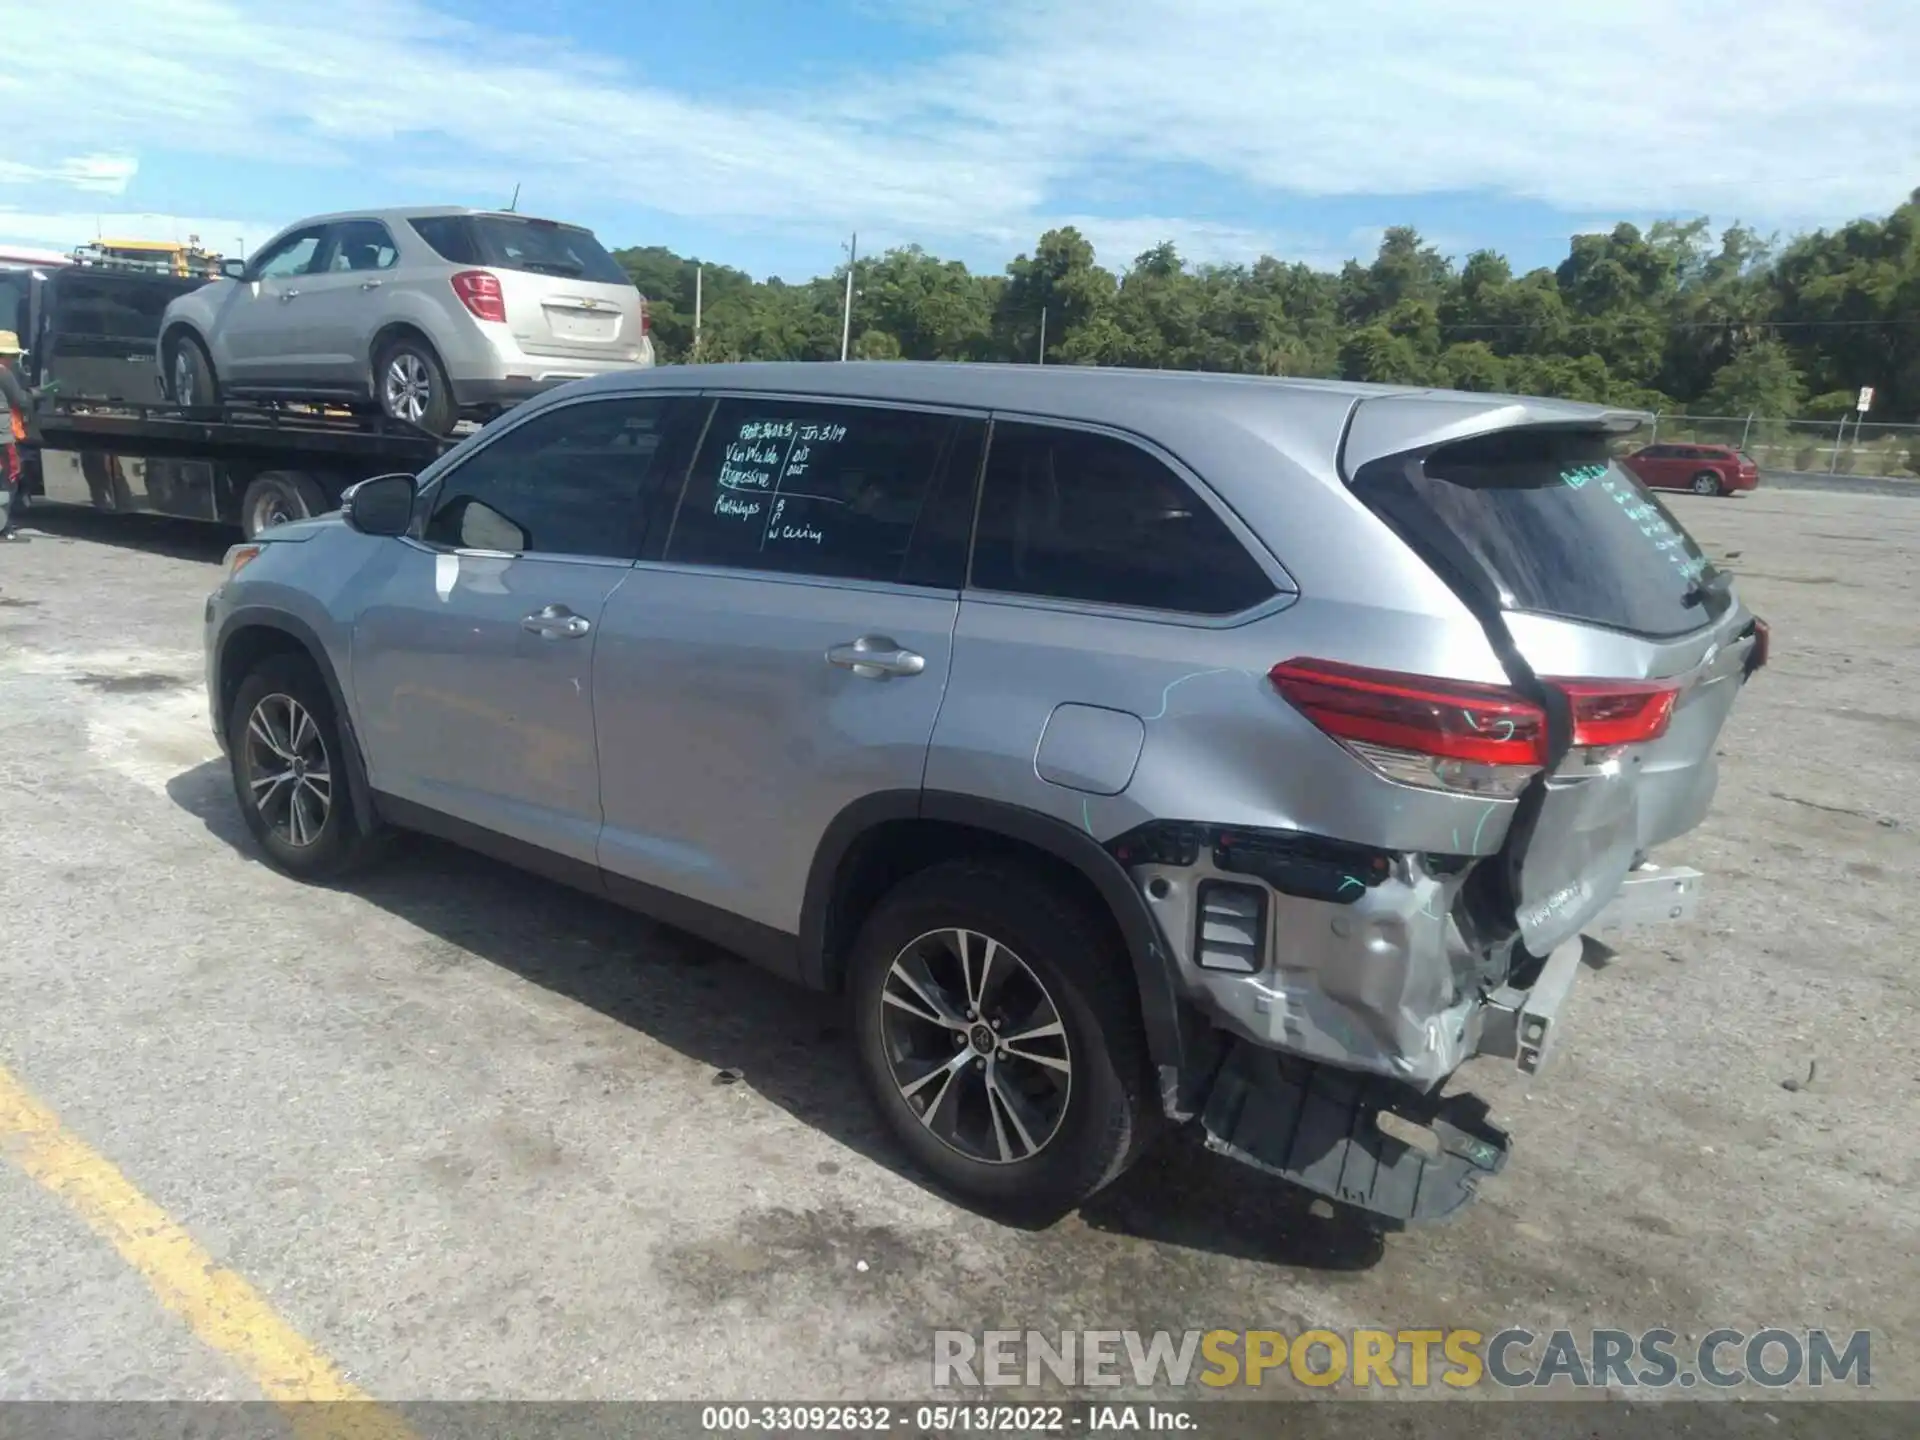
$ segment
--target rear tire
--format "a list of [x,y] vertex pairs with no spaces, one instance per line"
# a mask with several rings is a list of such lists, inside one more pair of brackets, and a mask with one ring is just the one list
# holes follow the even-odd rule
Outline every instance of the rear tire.
[[316,483],[306,476],[291,472],[266,472],[256,477],[248,486],[240,504],[240,528],[248,540],[277,525],[323,513],[329,508],[325,494]]
[[172,340],[167,353],[166,388],[174,403],[183,406],[207,407],[219,405],[220,393],[218,378],[205,346],[192,334],[184,333]]
[[441,437],[449,434],[458,422],[459,413],[445,369],[430,345],[414,336],[402,336],[382,346],[373,363],[375,398],[386,418],[417,426]]
[[848,988],[859,1069],[880,1117],[921,1168],[958,1197],[985,1211],[1024,1223],[1049,1223],[1122,1174],[1157,1128],[1144,1037],[1134,1005],[1131,967],[1116,938],[1082,902],[1014,862],[963,859],[935,865],[904,880],[869,914],[849,959]]
[[363,832],[348,777],[348,761],[328,689],[311,660],[302,655],[282,654],[270,657],[243,678],[227,721],[230,768],[236,799],[247,826],[273,866],[299,879],[326,880],[345,874],[378,854],[382,836]]
[[1697,495],[1712,497],[1723,493],[1723,485],[1719,475],[1711,471],[1701,471],[1693,477],[1690,485],[1691,491]]

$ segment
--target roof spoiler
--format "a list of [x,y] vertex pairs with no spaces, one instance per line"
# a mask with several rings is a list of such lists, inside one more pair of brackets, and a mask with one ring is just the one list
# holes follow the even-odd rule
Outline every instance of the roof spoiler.
[[1654,417],[1647,412],[1551,399],[1441,392],[1414,392],[1363,399],[1351,409],[1338,464],[1343,478],[1350,480],[1361,467],[1375,460],[1508,429],[1550,428],[1627,434],[1650,424]]

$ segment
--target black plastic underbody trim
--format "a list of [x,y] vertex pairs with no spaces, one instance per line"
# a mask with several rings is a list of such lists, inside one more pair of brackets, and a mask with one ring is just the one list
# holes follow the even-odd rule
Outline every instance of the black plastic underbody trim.
[[[1443,1219],[1473,1200],[1480,1177],[1501,1171],[1511,1147],[1508,1135],[1487,1122],[1488,1104],[1471,1094],[1434,1095],[1388,1079],[1349,1072],[1235,1041],[1201,1114],[1208,1147],[1396,1227]],[[1434,1156],[1380,1130],[1376,1119],[1385,1111],[1430,1130],[1439,1143]]]

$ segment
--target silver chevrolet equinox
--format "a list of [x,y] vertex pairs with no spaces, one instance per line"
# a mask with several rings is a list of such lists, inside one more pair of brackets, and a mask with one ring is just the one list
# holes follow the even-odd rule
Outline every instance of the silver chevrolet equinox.
[[341,514],[284,525],[235,550],[205,612],[210,705],[245,819],[272,862],[298,877],[332,877],[376,856],[394,829],[431,832],[618,900],[736,951],[797,983],[846,995],[858,1069],[899,1144],[951,1194],[1023,1219],[1060,1213],[1118,1175],[1163,1122],[1199,1121],[1209,1146],[1395,1226],[1455,1211],[1508,1153],[1485,1103],[1446,1082],[1475,1055],[1538,1070],[1556,1038],[1587,935],[1688,914],[1702,877],[1647,857],[1701,822],[1716,784],[1715,743],[1744,682],[1766,660],[1767,632],[1665,507],[1611,458],[1640,415],[1545,400],[1249,377],[941,364],[751,365],[635,370],[567,385],[507,413],[416,476],[379,476],[349,491]]

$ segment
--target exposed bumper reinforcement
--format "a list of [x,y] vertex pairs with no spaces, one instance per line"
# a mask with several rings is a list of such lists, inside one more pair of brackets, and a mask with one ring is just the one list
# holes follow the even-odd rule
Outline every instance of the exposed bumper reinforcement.
[[1524,991],[1504,986],[1490,994],[1481,1015],[1481,1033],[1477,1053],[1512,1058],[1520,1070],[1529,1075],[1537,1075],[1545,1063],[1557,1033],[1559,1014],[1575,982],[1584,950],[1583,938],[1577,935],[1557,946],[1547,959],[1531,987]]
[[[1479,1177],[1501,1170],[1510,1147],[1507,1134],[1487,1123],[1487,1103],[1468,1093],[1438,1098],[1396,1082],[1337,1069],[1236,1042],[1210,1092],[1202,1115],[1207,1147],[1396,1225],[1442,1219],[1472,1200]],[[1380,1130],[1377,1119],[1383,1111],[1431,1131],[1439,1144],[1434,1155]]]
[[1684,866],[1662,867],[1644,863],[1629,873],[1613,900],[1583,929],[1598,937],[1646,925],[1681,922],[1692,918],[1706,878],[1700,871]]

